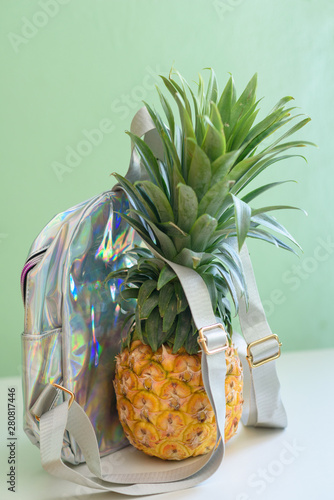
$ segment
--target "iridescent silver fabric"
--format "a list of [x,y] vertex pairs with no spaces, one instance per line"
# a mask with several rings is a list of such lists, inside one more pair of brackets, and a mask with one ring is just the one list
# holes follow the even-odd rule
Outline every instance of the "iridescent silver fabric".
[[[118,420],[113,387],[115,356],[120,351],[122,330],[125,316],[135,306],[133,301],[119,303],[120,281],[110,280],[105,284],[106,277],[112,270],[131,265],[129,258],[125,257],[124,251],[141,242],[133,231],[120,216],[128,207],[128,203],[122,191],[115,190],[104,193],[58,215],[47,225],[33,243],[22,273],[21,285],[25,303],[25,324],[22,339],[24,399],[24,429],[33,443],[39,445],[39,424],[29,410],[45,385],[54,382],[59,383],[74,393],[76,400],[89,416],[96,432],[101,455],[110,453],[128,444]],[[82,454],[68,434],[64,439],[63,458],[72,463],[83,462]]]

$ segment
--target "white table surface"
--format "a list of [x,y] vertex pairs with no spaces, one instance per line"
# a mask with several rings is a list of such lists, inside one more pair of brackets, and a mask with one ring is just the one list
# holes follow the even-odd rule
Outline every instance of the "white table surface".
[[[334,403],[333,392],[334,370],[334,349],[291,353],[284,353],[277,364],[282,387],[282,394],[288,415],[289,425],[285,431],[245,428],[241,426],[236,437],[227,443],[225,458],[220,468],[211,478],[195,488],[172,493],[143,498],[158,498],[162,500],[196,500],[200,499],[221,500],[301,500],[334,499],[334,436],[333,427]],[[0,426],[1,430],[0,453],[0,499],[28,500],[73,499],[88,500],[116,500],[134,498],[111,493],[97,493],[83,487],[50,476],[41,468],[38,448],[32,445],[22,430],[22,403],[21,382],[18,377],[0,379]],[[8,469],[7,427],[6,423],[7,403],[7,388],[14,385],[17,389],[17,476],[15,493],[7,491],[6,476]]]

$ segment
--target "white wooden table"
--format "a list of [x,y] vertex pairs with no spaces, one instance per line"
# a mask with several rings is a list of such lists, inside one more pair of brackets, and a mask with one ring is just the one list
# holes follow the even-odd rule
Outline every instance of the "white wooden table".
[[[159,499],[188,500],[206,499],[215,500],[303,500],[334,499],[334,425],[333,421],[334,409],[333,385],[334,379],[334,349],[315,351],[284,353],[278,363],[278,367],[282,388],[282,396],[288,413],[289,427],[283,431],[245,428],[241,427],[236,437],[227,444],[225,459],[217,473],[204,483],[193,489],[155,496]],[[8,499],[21,500],[79,499],[84,500],[123,499],[127,498],[117,494],[95,492],[80,486],[59,480],[49,475],[41,468],[38,449],[32,445],[22,430],[22,403],[21,380],[17,377],[0,379],[0,420],[1,424],[0,461],[0,500]],[[7,434],[7,389],[13,386],[17,387],[17,424],[18,428],[16,446],[17,472],[15,493],[7,490],[6,475],[9,471],[8,457],[9,453]]]

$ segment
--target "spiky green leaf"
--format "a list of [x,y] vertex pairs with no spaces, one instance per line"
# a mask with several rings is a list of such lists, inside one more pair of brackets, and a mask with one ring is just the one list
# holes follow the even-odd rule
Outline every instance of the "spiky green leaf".
[[161,91],[158,86],[156,86],[157,92],[158,92],[160,101],[163,109],[167,118],[171,135],[171,139],[174,140],[175,132],[175,121],[172,109],[168,101],[165,97]]
[[147,319],[151,314],[154,309],[158,306],[159,296],[158,292],[154,290],[151,294],[143,304],[139,311],[140,313],[140,318],[143,319]]
[[163,318],[163,332],[167,332],[171,329],[177,315],[177,300],[175,295],[174,294],[169,302],[169,303],[168,307]]
[[224,200],[229,191],[231,185],[230,181],[223,180],[218,182],[209,189],[202,199],[198,207],[198,217],[204,214],[208,214],[213,217],[218,217]]
[[145,333],[149,344],[153,351],[156,352],[158,348],[158,338],[159,332],[162,332],[162,321],[160,317],[159,312],[156,307],[151,313],[148,318],[145,322]]
[[225,178],[233,166],[240,153],[238,149],[237,151],[232,151],[228,153],[224,154],[219,157],[213,162],[211,166],[212,170],[211,186]]
[[190,164],[188,176],[188,183],[195,192],[199,201],[204,196],[210,185],[211,179],[211,165],[210,160],[203,150],[196,144],[194,144],[194,150],[192,158]]
[[157,285],[157,290],[161,290],[164,286],[176,277],[176,274],[168,264],[165,264],[160,273]]
[[264,185],[250,192],[241,199],[246,203],[248,203],[260,195],[268,190],[285,183],[290,182],[297,182],[293,180],[286,180],[288,181],[284,181],[276,182]]
[[232,195],[236,224],[237,235],[238,245],[239,251],[240,251],[245,240],[250,226],[251,210],[248,204],[245,203],[234,195]]
[[217,226],[217,220],[209,215],[207,214],[202,214],[196,221],[192,227],[190,232],[192,249],[196,252],[201,252],[205,250],[209,240],[215,230]]
[[173,353],[177,353],[179,349],[183,346],[191,327],[191,313],[188,307],[185,311],[178,315],[173,348]]
[[161,222],[174,221],[174,217],[172,208],[164,192],[156,185],[149,181],[139,181],[135,183],[135,186],[140,186],[141,189],[143,189],[152,202],[156,209],[158,213]]
[[177,256],[175,257],[174,262],[184,266],[189,267],[195,269],[200,265],[202,258],[204,254],[202,252],[198,252],[191,250],[188,248],[183,248]]
[[210,119],[206,119],[207,124],[206,129],[205,135],[201,147],[205,152],[212,162],[225,153],[226,147],[226,141],[224,131],[224,129],[219,112],[215,104],[211,102],[211,108]]
[[142,308],[142,307],[145,302],[150,296],[154,290],[156,290],[157,286],[157,282],[153,280],[145,280],[141,286],[139,290],[138,298],[137,303],[140,308]]
[[184,231],[188,234],[197,217],[198,207],[198,202],[196,194],[192,187],[182,184],[178,184],[177,188],[178,194],[178,220],[177,225]]
[[163,317],[166,313],[168,306],[172,296],[175,294],[174,285],[171,283],[167,283],[167,284],[163,286],[160,290],[159,295],[159,302],[158,304],[161,317]]
[[220,113],[222,121],[224,125],[225,133],[229,135],[231,112],[236,100],[236,91],[232,75],[228,81],[219,101],[218,105],[218,109]]
[[124,290],[120,289],[120,293],[121,297],[125,300],[137,299],[139,290],[138,288],[128,288]]
[[301,249],[300,245],[297,242],[284,226],[279,223],[275,218],[270,216],[265,213],[256,216],[252,216],[252,221],[269,229],[273,230],[286,237],[298,247]]
[[257,77],[256,73],[251,79],[247,85],[245,89],[237,101],[234,105],[231,111],[230,122],[230,126],[228,130],[228,135],[231,135],[236,125],[241,118],[246,115],[250,108],[254,105],[256,99]]
[[217,289],[215,282],[214,277],[211,273],[201,273],[201,277],[202,277],[208,289],[213,309],[215,311],[217,307],[218,300],[218,296]]

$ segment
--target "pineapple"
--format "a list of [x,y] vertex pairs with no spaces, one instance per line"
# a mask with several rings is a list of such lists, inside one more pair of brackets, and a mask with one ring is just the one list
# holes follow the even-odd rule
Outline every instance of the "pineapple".
[[[201,374],[201,353],[189,355],[184,348],[179,349],[177,354],[173,354],[172,349],[168,344],[163,344],[155,353],[150,346],[144,344],[139,340],[134,340],[117,358],[115,386],[119,416],[125,433],[131,444],[150,455],[165,459],[178,460],[210,452],[216,442],[216,427],[214,413],[204,389]],[[226,350],[227,377],[225,382],[226,400],[226,416],[225,437],[226,441],[235,434],[242,413],[242,371],[240,361],[236,351],[232,346]]]
[[[281,154],[290,149],[311,144],[304,141],[283,141],[306,124],[310,118],[302,119],[280,136],[275,132],[295,118],[287,104],[293,97],[283,97],[265,118],[253,126],[258,110],[256,95],[257,76],[253,77],[237,100],[232,76],[220,96],[215,74],[211,71],[207,89],[200,74],[196,94],[179,73],[177,82],[172,74],[162,79],[179,112],[179,124],[169,99],[158,89],[159,98],[168,123],[150,105],[146,106],[161,139],[164,150],[164,158],[157,159],[142,139],[129,132],[148,177],[133,183],[118,174],[113,174],[128,196],[131,206],[128,214],[121,214],[139,234],[148,248],[134,248],[127,253],[136,260],[132,268],[115,271],[109,277],[123,280],[121,295],[124,300],[136,299],[135,313],[126,318],[131,322],[122,349],[116,360],[115,390],[120,421],[131,444],[150,455],[169,460],[179,460],[209,452],[216,444],[216,427],[214,414],[203,385],[198,337],[186,297],[175,273],[159,256],[196,270],[207,285],[215,315],[224,326],[229,337],[229,346],[226,351],[227,372],[225,385],[226,403],[225,441],[229,440],[236,432],[242,411],[242,367],[232,340],[231,303],[238,314],[238,296],[242,295],[247,304],[247,289],[239,256],[229,238],[236,237],[239,251],[247,237],[260,239],[290,251],[296,252],[281,236],[297,245],[292,235],[268,212],[295,207],[283,206],[250,207],[250,202],[269,189],[282,183],[276,182],[261,186],[239,197],[241,193],[258,174],[273,163],[295,155]],[[274,133],[274,140],[259,151],[262,142]]]

